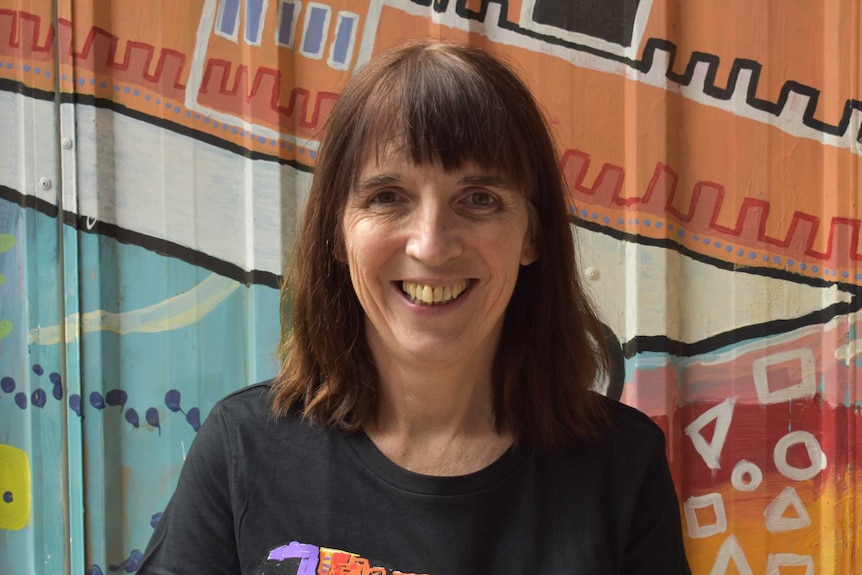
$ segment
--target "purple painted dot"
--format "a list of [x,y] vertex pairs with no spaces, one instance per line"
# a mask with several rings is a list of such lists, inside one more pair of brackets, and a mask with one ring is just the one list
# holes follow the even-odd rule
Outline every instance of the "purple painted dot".
[[7,376],[0,379],[0,388],[3,392],[7,393],[11,393],[15,390],[16,384],[15,380],[11,377]]
[[104,399],[98,391],[95,391],[90,394],[89,399],[91,406],[99,410],[104,409],[105,405]]
[[54,385],[52,389],[52,396],[58,401],[62,399],[63,395],[63,389],[62,385]]
[[70,409],[79,417],[83,416],[82,415],[81,396],[74,394],[69,396],[68,403]]
[[193,428],[197,432],[200,428],[200,413],[199,408],[194,407],[189,410],[186,416],[187,421]]
[[7,491],[3,493],[3,501],[6,503],[12,503],[13,501],[13,495],[11,491]]
[[87,572],[86,575],[104,575],[102,570],[99,565],[93,564]]
[[118,389],[114,389],[108,391],[105,395],[105,403],[109,406],[115,407],[118,406],[122,409],[125,405],[128,399],[127,394],[124,390]]
[[49,374],[49,381],[54,385],[61,385],[62,383],[61,375],[57,372],[53,372]]
[[17,406],[22,409],[26,409],[28,401],[27,396],[24,392],[18,392],[15,396],[14,400]]
[[125,411],[124,416],[125,420],[135,428],[139,428],[139,416],[134,408],[130,408]]
[[150,523],[154,530],[157,526],[163,514],[162,512],[158,512],[153,515],[152,515]]
[[160,428],[160,422],[159,413],[157,409],[153,407],[147,409],[145,413],[145,418],[148,424],[156,428]]
[[43,375],[44,371],[43,367],[39,364],[35,364],[32,366],[32,370],[36,375],[40,376]]
[[181,411],[181,392],[175,389],[171,389],[166,393],[165,398],[165,403],[169,410],[173,412]]
[[43,389],[39,388],[32,392],[31,401],[34,406],[41,408],[43,408],[47,401],[47,394]]

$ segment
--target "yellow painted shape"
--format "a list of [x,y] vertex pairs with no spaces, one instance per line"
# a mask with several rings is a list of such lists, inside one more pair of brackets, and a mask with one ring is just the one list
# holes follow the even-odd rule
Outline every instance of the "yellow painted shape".
[[0,234],[0,252],[5,252],[10,250],[16,243],[16,237],[12,235],[6,234]]
[[0,529],[11,530],[18,530],[23,528],[27,523],[29,517],[31,496],[30,489],[30,475],[29,460],[26,452],[11,446],[0,444]]
[[12,333],[14,327],[11,321],[7,320],[2,320],[4,321],[0,321],[0,340]]

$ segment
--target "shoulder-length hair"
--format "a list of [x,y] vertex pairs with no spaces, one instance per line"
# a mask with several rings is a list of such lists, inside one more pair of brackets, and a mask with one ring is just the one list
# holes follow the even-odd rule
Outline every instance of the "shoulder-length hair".
[[408,44],[377,57],[349,81],[332,110],[318,154],[313,181],[282,298],[284,328],[278,352],[283,365],[273,384],[273,410],[281,416],[294,406],[315,423],[356,431],[375,420],[378,395],[378,374],[365,338],[363,311],[352,287],[343,244],[342,217],[346,201],[366,161],[385,151],[386,144],[396,141],[416,164],[436,163],[449,171],[467,162],[502,173],[518,185],[531,207],[531,231],[540,256],[532,265],[522,266],[506,314],[492,370],[496,428],[541,446],[554,447],[568,439],[594,435],[604,418],[601,403],[591,387],[608,369],[604,333],[577,273],[573,238],[569,225],[567,196],[558,158],[546,120],[529,91],[510,68],[484,50],[460,45],[424,42]]

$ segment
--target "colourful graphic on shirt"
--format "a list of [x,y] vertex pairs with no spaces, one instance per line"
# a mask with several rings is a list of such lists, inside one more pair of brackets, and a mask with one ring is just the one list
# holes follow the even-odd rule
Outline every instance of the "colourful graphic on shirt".
[[281,546],[271,550],[267,558],[258,569],[257,575],[333,575],[337,574],[352,575],[420,575],[396,570],[379,562],[366,559],[354,553],[292,541],[286,545]]

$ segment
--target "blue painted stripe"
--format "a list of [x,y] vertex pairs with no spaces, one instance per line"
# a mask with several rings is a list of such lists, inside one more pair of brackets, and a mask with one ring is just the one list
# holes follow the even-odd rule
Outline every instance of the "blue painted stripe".
[[323,7],[313,6],[310,10],[304,35],[303,42],[303,51],[307,54],[321,54],[323,42],[326,35],[325,27],[327,23],[328,9]]
[[253,44],[259,44],[261,40],[261,36],[263,25],[263,0],[246,0],[246,15],[245,38],[248,43]]
[[349,50],[351,45],[351,41],[355,30],[356,19],[352,17],[340,17],[337,31],[332,53],[332,62],[339,65],[346,65],[350,57]]
[[288,46],[292,46],[293,40],[293,23],[296,11],[296,4],[292,2],[282,2],[281,7],[280,18],[278,30],[278,42],[283,45]]
[[219,15],[219,20],[217,24],[217,29],[223,34],[229,36],[234,36],[237,30],[239,13],[239,0],[222,0],[221,9]]

